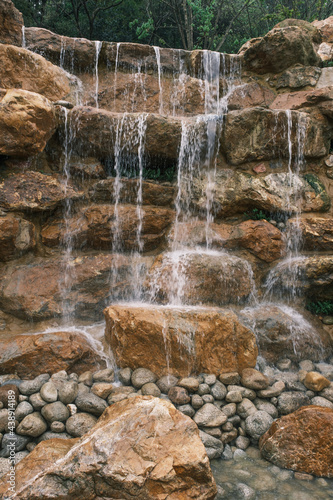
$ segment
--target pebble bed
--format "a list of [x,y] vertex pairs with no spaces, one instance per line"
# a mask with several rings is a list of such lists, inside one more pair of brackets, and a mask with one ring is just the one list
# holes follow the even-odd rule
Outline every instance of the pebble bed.
[[[17,403],[15,414],[16,451],[18,460],[27,455],[39,442],[56,437],[67,439],[81,436],[93,426],[106,407],[122,400],[140,395],[150,395],[169,400],[183,413],[193,419],[200,429],[200,435],[210,459],[221,459],[227,461],[251,459],[250,450],[257,449],[259,439],[269,428],[276,418],[293,412],[302,406],[312,404],[333,408],[333,358],[326,363],[314,363],[308,359],[296,365],[288,359],[282,359],[274,369],[261,360],[256,367],[260,370],[244,370],[241,376],[237,373],[223,373],[219,377],[209,374],[181,378],[170,375],[159,378],[148,369],[140,368],[133,371],[129,368],[120,369],[116,374],[113,369],[109,368],[95,372],[85,372],[79,376],[74,373],[68,375],[64,370],[52,375],[42,374],[32,380],[21,380],[10,374],[0,376],[0,474],[6,472],[9,452],[7,448],[10,436],[8,432],[8,411],[6,407],[7,389],[15,390]],[[314,380],[326,380],[326,387],[321,390],[309,390],[309,372]],[[253,498],[246,494],[238,498]],[[266,494],[262,498],[273,498]],[[251,485],[247,487],[256,491]]]

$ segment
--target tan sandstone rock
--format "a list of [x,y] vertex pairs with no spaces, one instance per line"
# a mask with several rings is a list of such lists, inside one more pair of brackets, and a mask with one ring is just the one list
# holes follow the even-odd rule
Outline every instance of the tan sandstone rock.
[[147,366],[160,377],[169,373],[183,377],[195,372],[213,373],[217,375],[222,372],[240,371],[245,368],[255,366],[257,354],[256,340],[251,330],[243,326],[233,312],[214,308],[178,308],[158,306],[145,306],[132,307],[116,305],[105,309],[106,327],[105,339],[112,347],[116,359],[119,366],[124,367],[128,366],[134,369],[143,366]]
[[0,261],[7,261],[21,256],[21,255],[34,248],[36,244],[36,231],[34,225],[30,222],[17,216],[8,215],[0,218]]
[[11,44],[20,46],[22,42],[22,27],[24,23],[22,14],[17,10],[11,0],[2,0],[1,4],[0,19],[0,44]]
[[333,452],[333,441],[327,436],[332,436],[333,430],[333,409],[325,408],[318,406],[306,406],[291,414],[284,416],[273,423],[271,427],[260,440],[259,444],[261,453],[263,457],[280,467],[323,477],[333,477],[333,464],[332,460]]
[[201,441],[195,423],[175,409],[171,403],[155,398],[146,396],[133,398],[113,405],[107,409],[94,427],[80,439],[68,440],[64,446],[58,439],[40,443],[36,449],[18,465],[17,472],[16,496],[19,500],[41,498],[46,500],[60,495],[64,498],[106,498],[113,499],[120,498],[127,500],[134,498],[142,500],[195,498],[199,500],[213,500],[216,495],[216,488],[204,446]]
[[4,155],[20,157],[28,157],[42,151],[55,131],[56,127],[56,122],[53,107],[47,99],[39,94],[22,90],[13,89],[7,91],[0,101],[0,154]]
[[319,251],[317,250],[328,251],[333,251],[333,221],[331,218],[311,217],[307,218],[289,219],[287,224],[291,232],[294,234],[298,231],[302,239],[302,247],[306,250]]
[[330,381],[325,377],[319,373],[317,372],[308,372],[305,377],[303,383],[308,389],[312,391],[319,392],[321,391],[330,385]]

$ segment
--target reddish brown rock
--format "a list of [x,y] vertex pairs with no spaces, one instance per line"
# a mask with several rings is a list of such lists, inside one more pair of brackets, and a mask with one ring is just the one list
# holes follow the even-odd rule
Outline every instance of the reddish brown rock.
[[[138,236],[139,237],[144,251],[152,250],[159,246],[163,240],[167,229],[174,217],[174,213],[171,209],[147,206],[142,207],[140,219],[135,205],[118,205],[116,213],[114,205],[91,205],[69,220],[57,219],[49,223],[42,228],[42,242],[46,245],[52,247],[64,244],[64,238],[67,230],[70,235],[73,248],[96,249],[110,249],[117,238],[117,244],[124,250],[138,249]],[[139,236],[138,232],[141,222],[142,228]]]
[[84,336],[74,332],[55,332],[32,335],[21,335],[1,336],[0,369],[0,374],[12,373],[16,373],[19,377],[24,378],[33,379],[41,373],[41,365],[45,372],[52,374],[65,369],[69,373],[74,372],[80,374],[88,370],[94,371],[105,366],[105,360],[93,350],[91,345]]
[[330,385],[330,381],[322,375],[320,373],[314,372],[308,372],[305,376],[303,383],[308,389],[312,391],[319,392],[321,391]]
[[[332,106],[333,96],[333,86],[329,86],[327,87],[323,87],[315,90],[309,91],[304,91],[288,93],[279,94],[269,107],[272,109],[283,109],[285,110],[290,109],[295,110],[305,108],[310,108],[314,106],[318,106],[321,111],[325,110],[325,106]],[[317,115],[315,119],[318,119]]]
[[0,21],[0,44],[9,44],[21,46],[22,42],[22,28],[24,23],[22,14],[17,10],[11,0],[1,0]]
[[44,150],[46,144],[56,130],[56,122],[53,109],[49,101],[41,95],[34,93],[21,90],[8,90],[2,98],[0,102],[0,154],[3,155],[21,157],[28,157],[36,154]]
[[313,21],[312,25],[316,27],[320,33],[322,38],[322,42],[333,43],[333,16],[331,16],[323,20],[318,21],[318,20]]
[[182,405],[189,403],[191,399],[186,389],[182,387],[174,386],[168,391],[168,396],[171,401],[175,404]]
[[[29,263],[13,263],[3,266],[0,273],[0,306],[2,310],[15,316],[30,320],[40,320],[62,315],[65,311],[83,319],[91,320],[101,318],[104,307],[114,300],[128,298],[132,292],[132,283],[135,270],[135,264],[128,256],[112,254],[101,254],[74,258],[67,262],[65,258],[58,257],[46,259],[37,258]],[[144,265],[144,261],[139,262]]]
[[245,84],[235,88],[235,89],[228,98],[228,108],[230,111],[259,106],[268,107],[275,100],[275,95],[273,91],[267,88],[262,86],[255,82],[251,83]]
[[[40,443],[34,451],[17,465],[16,497],[21,500],[38,498],[49,499],[62,496],[68,498],[119,498],[119,491],[122,499],[154,500],[158,498],[195,498],[199,500],[213,500],[216,495],[216,488],[204,446],[201,441],[197,427],[193,421],[178,411],[169,402],[146,396],[133,398],[113,405],[107,409],[94,427],[80,439],[68,440],[64,446],[58,439]],[[0,494],[5,493],[6,483],[0,490]],[[43,459],[43,470],[40,464]]]
[[183,377],[195,372],[213,373],[217,375],[222,372],[240,371],[245,368],[255,366],[257,355],[257,349],[255,337],[251,330],[243,326],[233,312],[212,308],[192,309],[157,306],[138,307],[118,306],[111,306],[105,310],[106,326],[105,339],[112,347],[118,366],[135,369],[142,366],[148,366],[159,377],[169,373]]
[[0,217],[0,261],[7,261],[19,257],[24,253],[34,248],[36,244],[35,226],[30,222],[19,217],[9,216]]
[[305,250],[320,251],[318,250],[327,251],[333,251],[333,221],[331,218],[309,217],[310,218],[289,219],[288,224],[289,230],[293,233],[298,232],[301,236],[302,246]]
[[172,302],[177,298],[181,303],[191,305],[201,304],[218,306],[231,303],[238,303],[244,301],[253,290],[254,285],[251,266],[246,260],[225,253],[210,251],[196,251],[186,250],[178,253],[172,252],[159,255],[156,259],[147,277],[145,285],[148,294],[152,295],[155,301],[166,304]]
[[7,210],[38,211],[51,210],[64,203],[66,199],[74,200],[82,197],[83,193],[79,191],[69,182],[66,187],[61,176],[55,175],[45,175],[38,172],[26,172],[10,175],[0,182],[0,206]]
[[58,100],[66,97],[70,92],[70,88],[71,80],[65,71],[47,61],[41,56],[20,47],[15,47],[12,45],[0,45],[0,77],[1,87],[7,89],[15,88],[38,93],[52,101]]
[[318,406],[309,406],[301,408],[292,414],[283,417],[274,422],[271,427],[260,440],[259,445],[262,456],[279,467],[290,469],[322,477],[333,477],[333,464],[332,460],[333,452],[333,441],[328,437],[333,435],[333,409],[325,408]]

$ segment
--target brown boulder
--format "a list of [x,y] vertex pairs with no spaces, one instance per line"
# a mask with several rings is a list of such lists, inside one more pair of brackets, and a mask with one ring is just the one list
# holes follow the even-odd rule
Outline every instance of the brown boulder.
[[7,261],[19,257],[24,253],[34,248],[36,244],[36,233],[34,225],[30,222],[17,216],[7,215],[9,216],[0,217],[0,261]]
[[333,16],[331,16],[323,20],[318,21],[318,20],[313,21],[312,25],[316,27],[320,33],[322,38],[322,42],[331,43],[333,43]]
[[311,86],[315,86],[319,80],[321,73],[321,69],[318,67],[297,65],[292,68],[290,68],[281,74],[270,78],[269,83],[274,85],[276,89],[284,88],[297,89],[304,87]]
[[[17,465],[16,497],[21,500],[42,498],[46,500],[56,497],[90,499],[104,498],[129,500],[135,498],[139,500],[151,500],[159,498],[195,498],[199,500],[213,500],[216,495],[216,488],[204,446],[200,439],[197,427],[193,421],[174,408],[170,403],[153,397],[146,396],[133,398],[113,405],[106,409],[96,425],[80,439],[68,440],[65,446],[58,439],[40,443],[32,453]],[[4,494],[7,483],[0,491]],[[43,459],[43,470],[40,464]]]
[[[40,320],[62,315],[65,312],[80,318],[89,320],[101,318],[103,308],[113,300],[129,298],[133,292],[133,287],[137,284],[132,281],[135,274],[135,262],[128,256],[113,254],[102,254],[90,256],[73,258],[68,261],[64,258],[56,257],[47,259],[37,258],[27,263],[13,263],[3,266],[0,273],[0,306],[2,310],[21,318],[32,320]],[[144,260],[139,263],[144,265]]]
[[275,27],[263,37],[250,40],[244,44],[238,52],[243,58],[243,67],[247,70],[260,74],[271,73],[278,73],[296,64],[301,64],[305,66],[320,66],[320,59],[317,54],[314,45],[314,28],[308,23],[309,29],[305,26],[297,26]]
[[26,172],[10,175],[0,182],[0,206],[7,210],[14,211],[18,210],[27,211],[40,211],[51,210],[64,203],[66,199],[74,200],[82,197],[83,193],[79,191],[69,182],[66,187],[61,176],[55,175],[47,175],[37,172]]
[[56,332],[31,335],[21,335],[1,336],[0,369],[0,374],[15,373],[22,378],[32,379],[40,374],[42,365],[45,371],[51,374],[59,371],[64,370],[70,373],[74,372],[80,374],[88,370],[94,371],[105,366],[105,361],[98,353],[94,351],[91,345],[84,335],[73,332]]
[[333,99],[333,86],[327,86],[314,90],[279,94],[270,106],[271,109],[280,109],[289,110],[287,109],[295,110],[305,108],[309,109],[314,106],[318,106],[319,110],[325,115],[325,106],[331,106]]
[[135,369],[142,366],[148,366],[159,377],[169,374],[185,377],[194,372],[213,373],[217,375],[222,372],[240,371],[245,368],[255,366],[257,355],[257,349],[255,337],[251,330],[243,326],[233,312],[214,308],[174,308],[159,306],[134,307],[124,306],[111,306],[105,310],[106,326],[105,338],[112,349],[118,365]]
[[[141,217],[138,216],[137,207],[130,205],[118,205],[116,213],[114,205],[92,205],[82,210],[79,214],[67,220],[57,219],[47,223],[42,229],[41,234],[43,244],[52,247],[64,244],[64,235],[69,232],[73,248],[96,249],[102,249],[109,250],[113,244],[120,246],[125,250],[139,249],[139,239],[144,251],[152,250],[159,246],[163,240],[167,229],[174,217],[174,211],[164,208],[147,206],[141,207]],[[140,233],[138,233],[141,222],[142,226]]]
[[46,98],[38,94],[21,90],[12,89],[7,91],[0,101],[0,154],[4,155],[20,157],[26,157],[34,155],[42,151],[55,131],[56,127],[56,122],[54,112],[52,106]]
[[305,250],[320,251],[333,251],[333,221],[331,218],[309,217],[310,218],[289,219],[287,224],[288,230],[291,234],[295,234],[298,231],[301,236],[301,242],[302,246]]
[[251,267],[248,261],[222,252],[201,250],[195,251],[187,250],[163,254],[157,257],[150,271],[145,284],[148,294],[152,296],[155,301],[162,303],[179,303],[191,305],[201,304],[217,306],[230,303],[238,303],[244,301],[253,290],[254,286]]
[[16,47],[12,45],[0,45],[0,77],[1,87],[6,89],[15,88],[38,93],[52,101],[64,98],[70,93],[71,80],[65,71],[47,61],[41,56],[20,47]]
[[295,412],[279,419],[273,423],[271,427],[260,440],[259,444],[261,453],[265,459],[269,460],[279,467],[312,474],[316,476],[333,477],[333,464],[332,460],[333,452],[333,442],[330,438],[333,434],[333,410],[331,409],[312,405],[301,408]]
[[267,88],[262,86],[255,82],[251,83],[245,84],[235,88],[232,92],[228,97],[228,111],[237,110],[246,108],[250,108],[258,106],[267,107],[274,101],[275,95],[273,91]]
[[0,21],[0,44],[11,44],[21,46],[22,42],[22,28],[24,24],[23,17],[21,13],[17,10],[11,0],[1,0]]
[[311,317],[311,324],[308,320],[308,317],[303,316],[295,310],[286,306],[265,305],[254,308],[243,309],[241,319],[252,328],[256,334],[260,354],[269,362],[276,363],[281,357],[287,357],[293,360],[298,361],[305,359],[311,359],[317,361],[323,358],[324,352],[327,356],[332,348],[330,338],[327,332],[323,329],[320,321]]

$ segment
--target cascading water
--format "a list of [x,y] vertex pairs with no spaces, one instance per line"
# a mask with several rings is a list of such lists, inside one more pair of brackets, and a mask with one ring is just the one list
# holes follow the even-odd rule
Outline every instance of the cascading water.
[[26,42],[25,31],[25,27],[23,24],[22,29],[22,48],[26,48]]
[[102,46],[102,42],[100,41],[95,41],[95,105],[97,109],[99,106],[98,102],[99,82],[99,76],[98,67],[99,57]]
[[160,49],[159,47],[155,46],[154,45],[154,50],[155,52],[157,65],[158,73],[159,94],[159,114],[163,114],[163,91],[161,79],[162,72],[161,68]]

